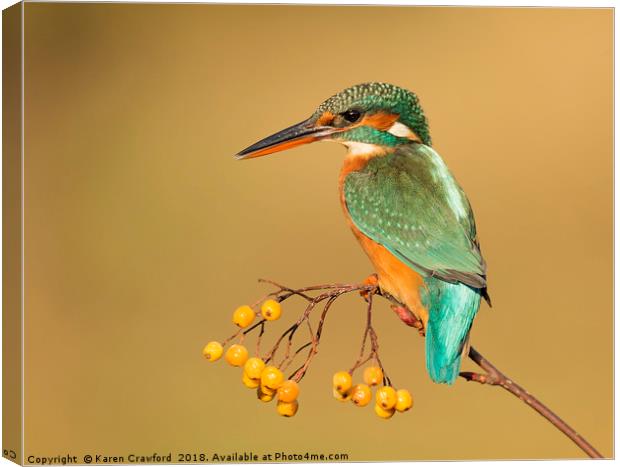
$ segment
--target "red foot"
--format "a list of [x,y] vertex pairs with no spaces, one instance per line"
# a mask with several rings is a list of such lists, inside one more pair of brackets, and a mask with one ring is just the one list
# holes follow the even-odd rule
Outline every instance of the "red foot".
[[411,327],[418,329],[420,335],[424,335],[424,327],[423,322],[416,317],[409,309],[401,306],[395,305],[390,305],[392,309],[397,315],[402,322]]

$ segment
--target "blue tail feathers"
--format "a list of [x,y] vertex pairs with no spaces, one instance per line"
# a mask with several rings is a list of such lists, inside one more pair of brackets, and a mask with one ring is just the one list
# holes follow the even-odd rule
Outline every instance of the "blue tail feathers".
[[422,299],[429,312],[429,318],[426,331],[426,362],[427,370],[432,380],[438,383],[453,384],[458,376],[460,369],[462,349],[480,304],[481,296],[481,291],[460,283],[453,284],[431,277],[425,279],[427,287],[422,293]]

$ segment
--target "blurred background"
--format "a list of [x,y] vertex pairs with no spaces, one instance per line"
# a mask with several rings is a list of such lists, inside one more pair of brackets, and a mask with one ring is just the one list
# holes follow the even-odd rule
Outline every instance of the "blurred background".
[[[612,9],[575,9],[63,4],[25,4],[25,365],[25,455],[95,453],[242,452],[347,453],[350,460],[578,458],[584,454],[554,427],[505,391],[459,380],[452,388],[431,383],[425,371],[423,341],[382,303],[374,314],[384,363],[396,385],[412,390],[415,409],[387,421],[331,397],[331,374],[351,366],[358,352],[366,311],[358,296],[336,302],[326,324],[320,351],[302,384],[298,416],[285,420],[241,384],[239,369],[205,362],[200,352],[205,342],[232,334],[231,311],[270,290],[256,281],[265,276],[292,286],[359,281],[371,272],[370,264],[345,224],[338,201],[337,176],[345,151],[339,145],[315,144],[254,161],[236,162],[231,155],[261,138],[305,118],[327,97],[353,84],[378,79],[416,91],[429,119],[434,144],[466,191],[475,210],[494,308],[482,307],[473,327],[472,344],[496,365],[546,403],[605,455],[612,456],[612,114]],[[283,320],[264,336],[270,343],[303,309],[301,302],[286,303]]]

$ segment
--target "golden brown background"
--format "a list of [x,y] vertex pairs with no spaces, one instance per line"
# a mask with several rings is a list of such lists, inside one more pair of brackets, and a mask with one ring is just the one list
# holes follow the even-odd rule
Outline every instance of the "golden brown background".
[[[197,452],[345,452],[354,460],[531,458],[582,457],[581,451],[541,417],[502,390],[459,381],[452,388],[431,383],[424,369],[423,340],[382,305],[375,319],[381,341],[382,358],[397,385],[414,391],[415,410],[384,422],[371,413],[331,399],[331,373],[350,366],[357,353],[364,321],[364,307],[355,296],[341,301],[329,316],[319,355],[302,385],[300,414],[291,420],[277,416],[273,405],[261,404],[240,382],[240,372],[223,364],[207,365],[200,353],[205,342],[231,334],[230,314],[237,305],[257,299],[266,289],[256,284],[256,277],[269,277],[297,286],[332,281],[357,281],[371,272],[369,262],[346,227],[337,198],[336,181],[344,150],[336,145],[314,145],[255,161],[235,162],[231,155],[258,139],[308,116],[323,99],[351,84],[373,80],[392,82],[417,92],[429,118],[434,143],[467,192],[475,209],[495,308],[481,308],[471,340],[491,360],[553,408],[608,457],[612,453],[612,9],[572,9],[26,4],[25,29],[25,279],[25,455]],[[286,320],[302,309],[285,306]]]

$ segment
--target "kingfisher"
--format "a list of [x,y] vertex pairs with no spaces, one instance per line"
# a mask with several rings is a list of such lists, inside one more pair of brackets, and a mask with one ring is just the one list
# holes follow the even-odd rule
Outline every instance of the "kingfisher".
[[461,359],[466,350],[472,323],[483,298],[491,305],[487,291],[486,264],[481,254],[473,212],[466,195],[441,157],[432,147],[428,122],[416,94],[406,89],[387,83],[371,82],[350,87],[324,101],[309,118],[261,140],[238,153],[236,159],[256,158],[316,141],[336,141],[348,148],[339,176],[339,197],[348,224],[375,268],[376,274],[369,276],[367,282],[375,282],[383,293],[387,293],[405,306],[421,326],[425,339],[426,368],[431,379],[438,383],[453,384],[460,372]]

